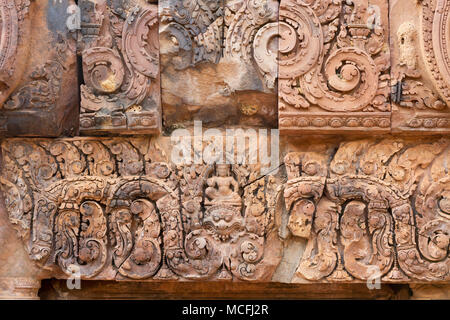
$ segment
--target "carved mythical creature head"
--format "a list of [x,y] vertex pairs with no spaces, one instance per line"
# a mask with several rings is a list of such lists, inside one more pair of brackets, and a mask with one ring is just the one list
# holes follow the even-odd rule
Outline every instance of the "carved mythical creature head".
[[215,238],[221,241],[228,241],[232,237],[235,232],[240,232],[243,228],[243,219],[240,213],[240,211],[233,207],[229,206],[217,205],[219,206],[214,206],[207,210],[203,222],[204,228]]

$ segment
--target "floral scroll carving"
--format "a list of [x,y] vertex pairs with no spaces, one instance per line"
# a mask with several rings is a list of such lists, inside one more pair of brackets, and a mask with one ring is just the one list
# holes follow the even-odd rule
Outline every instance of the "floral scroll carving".
[[389,78],[390,57],[387,47],[388,36],[386,28],[387,16],[386,1],[355,1],[351,3],[342,1],[324,2],[316,1],[284,0],[280,3],[279,23],[280,27],[279,56],[279,125],[281,130],[287,133],[300,131],[305,132],[309,130],[324,132],[332,131],[336,132],[361,130],[390,131]]
[[[3,169],[0,183],[9,219],[23,241],[31,260],[57,278],[65,278],[78,269],[84,279],[109,280],[113,279],[146,280],[156,279],[269,281],[289,254],[290,238],[281,235],[284,226],[293,237],[307,239],[306,248],[299,259],[293,281],[359,282],[378,277],[387,282],[449,281],[450,275],[449,255],[450,233],[450,183],[446,169],[450,154],[450,142],[445,138],[428,138],[417,141],[397,138],[357,140],[318,146],[315,152],[310,148],[288,153],[284,160],[287,177],[286,184],[277,176],[260,176],[259,165],[210,163],[175,165],[167,161],[166,150],[161,147],[162,139],[138,138],[9,139],[2,143]],[[286,241],[284,250],[279,235]],[[284,192],[284,204],[279,198]]]
[[450,222],[448,212],[449,180],[443,164],[450,155],[448,138],[416,144],[396,139],[388,139],[379,141],[355,141],[342,143],[333,156],[318,153],[298,152],[288,154],[285,159],[289,178],[285,190],[286,209],[290,211],[289,226],[292,235],[308,239],[306,250],[297,268],[297,276],[313,281],[354,281],[371,279],[375,276],[389,282],[420,281],[446,281],[450,280],[449,231]]
[[188,279],[259,280],[270,279],[279,260],[279,251],[267,252],[268,241],[276,249],[278,242],[274,221],[274,205],[276,193],[270,177],[256,179],[256,171],[246,166],[210,165],[175,166],[165,161],[165,153],[156,141],[149,138],[111,139],[74,138],[55,140],[8,140],[3,143],[3,170],[1,186],[10,220],[23,240],[30,257],[38,265],[63,278],[78,270],[83,278],[100,279]]
[[161,129],[161,119],[159,73],[158,7],[153,4],[135,4],[131,1],[116,3],[109,5],[105,0],[83,0],[80,4],[82,20],[81,27],[82,38],[79,42],[79,47],[83,62],[84,85],[81,86],[81,103],[80,132],[96,134],[103,131],[129,134],[133,132],[148,133],[159,133]]

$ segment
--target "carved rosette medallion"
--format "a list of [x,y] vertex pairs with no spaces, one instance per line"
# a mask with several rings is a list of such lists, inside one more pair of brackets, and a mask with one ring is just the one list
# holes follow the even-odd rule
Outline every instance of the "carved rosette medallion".
[[422,47],[425,53],[426,63],[428,70],[433,77],[435,87],[446,104],[450,104],[450,20],[450,1],[446,0],[439,0],[435,1],[424,1],[422,5],[422,20],[423,32],[422,37],[423,45]]

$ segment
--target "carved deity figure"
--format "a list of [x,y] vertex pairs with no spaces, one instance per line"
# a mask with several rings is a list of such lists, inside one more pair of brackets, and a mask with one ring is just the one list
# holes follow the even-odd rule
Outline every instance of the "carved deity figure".
[[230,175],[230,166],[226,164],[218,164],[216,168],[217,172],[217,176],[212,177],[207,180],[207,184],[206,195],[208,199],[206,200],[206,204],[212,205],[221,204],[226,204],[236,206],[241,206],[241,198],[237,191],[239,190],[239,185],[235,179]]

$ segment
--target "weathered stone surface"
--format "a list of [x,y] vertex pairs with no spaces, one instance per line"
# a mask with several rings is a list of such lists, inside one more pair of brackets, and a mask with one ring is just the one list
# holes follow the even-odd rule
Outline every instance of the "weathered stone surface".
[[168,128],[188,125],[194,120],[202,120],[205,125],[216,125],[239,124],[275,127],[277,122],[276,91],[276,79],[278,75],[277,55],[278,11],[278,2],[274,0],[209,0],[205,1],[195,0],[159,0],[160,14],[161,76],[162,99],[165,126]]
[[0,59],[0,136],[48,136],[71,135],[77,133],[78,123],[78,87],[75,36],[66,28],[67,11],[69,6],[74,4],[74,0],[54,1],[5,0],[0,2],[0,28],[1,32]]
[[81,39],[79,43],[83,66],[84,83],[81,87],[81,102],[80,131],[84,134],[113,133],[129,134],[138,133],[160,133],[161,127],[158,21],[158,6],[143,0],[114,1],[98,0],[80,0],[79,4],[81,11]]
[[410,287],[411,287],[412,295],[411,299],[420,300],[429,300],[433,299],[434,300],[438,299],[443,300],[450,300],[450,285],[433,285],[415,284],[411,284]]
[[0,261],[2,262],[0,265],[0,299],[37,299],[38,291],[40,287],[40,279],[45,276],[45,271],[40,270],[29,258],[21,240],[9,222],[8,213],[5,207],[3,196],[0,202]]
[[278,88],[279,114],[279,126],[281,133],[294,134],[302,132],[329,133],[353,132],[358,131],[385,132],[390,130],[389,73],[390,61],[388,41],[388,6],[386,0],[330,1],[316,1],[282,0],[280,4],[279,32],[280,36],[279,47],[279,84]]
[[450,132],[450,59],[448,51],[450,50],[449,34],[450,26],[450,1],[437,1],[427,0],[412,4],[408,1],[398,0],[393,0],[389,2],[392,15],[390,21],[392,60],[392,77],[393,131],[400,132],[408,132],[439,133]]
[[30,257],[39,265],[53,271],[52,277],[64,278],[78,270],[83,279],[173,279],[270,280],[280,258],[281,250],[276,231],[274,203],[276,194],[274,177],[258,177],[258,166],[243,165],[195,164],[177,167],[169,162],[162,146],[168,146],[168,139],[158,141],[147,138],[113,139],[74,138],[54,140],[7,140],[2,147],[4,160],[1,184],[5,197],[10,222],[14,225],[25,244]]
[[[215,299],[225,300],[248,299],[256,300],[279,299],[400,299],[408,299],[408,295],[400,294],[389,285],[383,284],[379,290],[368,290],[365,284],[292,284],[244,282],[136,282],[90,281],[82,281],[82,290],[69,290],[64,280],[50,280],[43,281],[40,293],[40,299],[57,299],[61,300],[94,299],[174,299],[178,300],[183,299],[191,300],[196,299],[208,300]],[[407,285],[402,286],[407,289]]]

